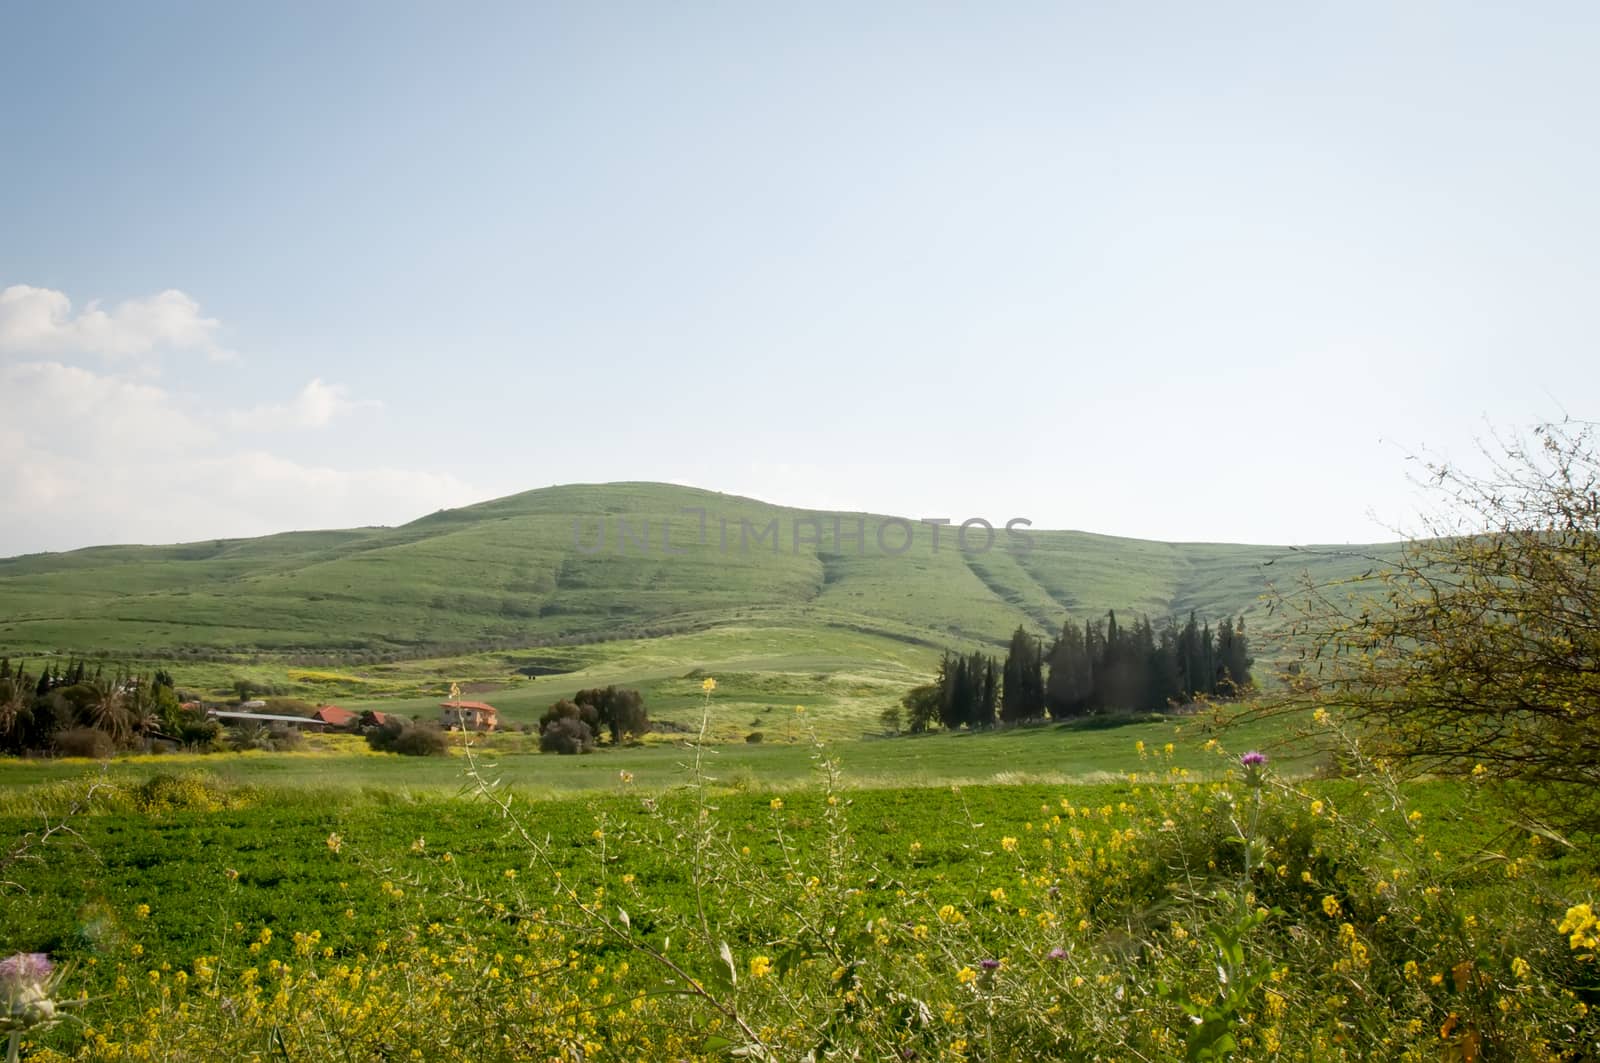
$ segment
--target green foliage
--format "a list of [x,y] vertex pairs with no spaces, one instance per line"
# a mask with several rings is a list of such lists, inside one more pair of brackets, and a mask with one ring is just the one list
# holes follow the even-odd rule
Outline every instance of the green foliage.
[[218,721],[206,718],[196,713],[184,713],[180,718],[177,736],[184,748],[197,752],[208,752],[216,748],[222,737],[223,729]]
[[186,812],[211,812],[240,807],[244,802],[238,794],[223,784],[212,774],[198,772],[158,773],[133,789],[129,795],[135,810],[146,815],[159,815]]
[[1000,704],[1000,718],[1008,722],[1016,722],[1043,717],[1045,709],[1043,666],[1043,651],[1038,641],[1024,628],[1020,626],[1013,633],[1003,667],[1002,690]]
[[390,719],[381,725],[369,728],[365,731],[365,741],[373,751],[394,753],[405,756],[442,756],[448,752],[449,746],[448,738],[438,727],[394,719]]
[[294,750],[304,746],[304,738],[298,730],[284,725],[266,725],[255,722],[247,722],[234,727],[228,732],[228,746],[236,751],[282,752]]
[[910,734],[921,734],[940,723],[940,710],[943,703],[943,697],[938,684],[926,684],[912,688],[904,695],[901,704],[905,710],[906,725]]
[[53,746],[58,755],[65,757],[104,759],[112,755],[115,750],[115,745],[111,737],[104,731],[94,727],[75,727],[55,733]]
[[591,688],[578,691],[572,700],[579,708],[591,710],[592,714],[582,714],[583,721],[597,737],[605,730],[609,732],[612,744],[619,744],[627,736],[640,736],[649,731],[650,725],[643,698],[638,690],[609,685],[603,688]]
[[541,751],[568,755],[593,752],[594,746],[594,735],[588,724],[574,715],[554,717],[547,723],[542,723],[539,744]]
[[880,715],[880,721],[886,734],[893,735],[899,733],[903,727],[904,719],[901,705],[892,703],[884,708]]
[[974,729],[993,727],[999,700],[997,663],[992,656],[979,653],[964,655],[947,652],[941,662],[935,682],[939,700],[938,719],[944,727],[953,730],[964,727]]
[[1050,673],[1043,695],[1053,718],[1070,718],[1105,709],[1160,711],[1201,698],[1234,697],[1253,688],[1251,651],[1243,617],[1224,617],[1214,637],[1209,623],[1198,625],[1193,612],[1181,629],[1170,616],[1159,631],[1143,617],[1130,628],[1120,627],[1112,610],[1103,623],[1096,620],[1081,628],[1069,617],[1048,655]]
[[1445,495],[1446,509],[1398,560],[1373,559],[1361,575],[1327,584],[1308,576],[1273,604],[1292,621],[1291,636],[1302,652],[1281,696],[1267,704],[1266,711],[1317,707],[1357,723],[1384,756],[1415,771],[1491,778],[1508,784],[1502,792],[1545,821],[1568,830],[1600,832],[1600,456],[1591,425],[1541,426],[1530,441],[1502,441],[1491,471],[1480,476],[1446,465],[1430,466],[1434,486]]

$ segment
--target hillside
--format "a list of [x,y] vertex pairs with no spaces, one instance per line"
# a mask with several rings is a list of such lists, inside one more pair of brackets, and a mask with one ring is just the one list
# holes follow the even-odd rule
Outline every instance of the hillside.
[[[1328,576],[1363,564],[1355,555],[1384,547],[1292,552],[1285,547],[1151,542],[1068,531],[1031,531],[1032,550],[1012,549],[1002,528],[988,551],[959,551],[948,528],[935,551],[929,527],[917,525],[911,546],[897,555],[904,529],[891,523],[877,536],[887,518],[864,514],[865,545],[833,542],[833,516],[690,488],[648,483],[557,486],[434,514],[400,527],[307,532],[166,546],[112,546],[0,560],[0,651],[111,652],[149,658],[188,652],[389,654],[414,658],[438,653],[692,632],[731,623],[839,628],[930,646],[1003,640],[1019,623],[1048,635],[1067,614],[1086,619],[1110,607],[1150,615],[1243,613],[1257,621],[1269,571],[1286,577],[1302,566]],[[821,542],[794,542],[795,521],[819,520]],[[686,507],[706,510],[706,543],[697,518]],[[595,551],[600,518],[606,521],[606,545]],[[672,550],[665,554],[661,536],[669,524]],[[840,526],[850,535],[856,515],[847,515]],[[756,540],[776,520],[777,536]],[[648,526],[649,550],[637,541]]]

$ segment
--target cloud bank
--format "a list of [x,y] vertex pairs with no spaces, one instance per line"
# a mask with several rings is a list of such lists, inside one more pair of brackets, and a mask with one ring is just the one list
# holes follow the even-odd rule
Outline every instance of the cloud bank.
[[70,297],[57,290],[15,284],[0,291],[0,352],[36,356],[92,354],[113,360],[132,358],[163,350],[200,353],[217,362],[237,357],[218,343],[219,320],[202,316],[198,301],[180,290],[170,289],[148,297],[125,300],[107,311],[95,300],[75,315]]
[[[481,499],[485,493],[448,474],[389,466],[349,467],[338,459],[338,439],[328,439],[329,455],[307,463],[273,452],[273,432],[325,431],[356,412],[381,410],[379,401],[352,397],[344,386],[315,377],[284,400],[235,409],[159,386],[128,360],[161,350],[197,352],[213,360],[226,353],[216,344],[217,320],[201,317],[197,302],[176,290],[125,302],[108,311],[91,302],[78,314],[61,292],[15,284],[0,294],[0,416],[0,556],[105,543],[158,543],[264,534],[284,530],[401,523],[431,511]],[[73,355],[103,358],[108,367],[90,367],[69,361]]]

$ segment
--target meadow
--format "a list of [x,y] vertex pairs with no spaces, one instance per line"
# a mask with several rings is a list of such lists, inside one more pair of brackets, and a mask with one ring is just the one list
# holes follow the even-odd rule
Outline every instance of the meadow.
[[[1152,716],[1023,727],[992,733],[944,732],[832,743],[829,749],[854,787],[874,788],[1038,782],[1082,784],[1118,777],[1128,769],[1128,749],[1138,741],[1153,747],[1174,743],[1174,763],[1201,772],[1211,762],[1202,745],[1217,732],[1218,717],[1208,713],[1179,718]],[[292,787],[304,792],[388,791],[448,795],[463,787],[463,749],[458,741],[447,757],[414,758],[374,753],[358,735],[308,735],[304,750],[289,752],[234,752],[121,756],[104,763],[67,758],[0,761],[0,792],[26,793],[29,786],[95,777],[117,782],[198,770],[229,785]],[[698,748],[697,735],[652,735],[638,746],[604,747],[584,757],[539,754],[536,735],[507,734],[474,737],[474,748],[502,783],[528,797],[551,797],[575,791],[609,790],[620,772],[628,772],[641,792],[661,792],[680,784]],[[715,744],[715,725],[708,722],[708,742],[700,752],[703,771],[724,789],[784,790],[813,785],[812,741],[826,736],[808,706],[803,713],[787,705],[771,724],[772,742]],[[1294,727],[1275,721],[1240,725],[1236,738],[1272,752],[1286,769],[1299,773],[1312,767],[1316,754],[1293,741]]]
[[[1484,784],[1394,780],[1347,743],[1333,778],[1327,749],[1344,741],[1330,720],[1217,732],[1209,719],[834,744],[813,739],[768,749],[680,745],[563,758],[490,750],[419,760],[342,752],[118,760],[103,771],[77,764],[11,765],[0,779],[0,823],[12,838],[61,820],[93,790],[71,827],[6,864],[8,947],[47,953],[66,967],[52,991],[74,1018],[25,1040],[24,1059],[657,1059],[661,1058],[1142,1059],[1586,1059],[1600,1048],[1591,910],[1597,870],[1581,851],[1518,827]],[[1271,747],[1262,765],[1234,741]]]

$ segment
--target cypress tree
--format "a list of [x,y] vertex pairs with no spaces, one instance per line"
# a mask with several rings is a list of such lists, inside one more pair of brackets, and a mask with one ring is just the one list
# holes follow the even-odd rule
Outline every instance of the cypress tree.
[[1042,650],[1037,640],[1020,625],[1013,634],[1004,664],[1004,683],[1000,704],[1001,718],[1009,722],[1036,718],[1044,713],[1044,694],[1042,674]]
[[998,696],[999,677],[995,659],[991,656],[986,658],[983,670],[983,679],[977,714],[977,725],[987,728],[994,726]]
[[1049,652],[1049,676],[1043,687],[1044,698],[1050,717],[1059,719],[1080,715],[1088,711],[1093,681],[1092,665],[1087,652],[1084,631],[1070,617],[1065,620],[1060,634]]

